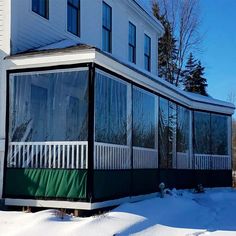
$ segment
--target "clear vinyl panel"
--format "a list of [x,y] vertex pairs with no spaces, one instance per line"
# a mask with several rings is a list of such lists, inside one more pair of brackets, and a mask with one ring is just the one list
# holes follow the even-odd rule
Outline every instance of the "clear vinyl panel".
[[181,169],[191,169],[192,167],[192,160],[190,156],[190,145],[189,141],[190,131],[190,112],[188,109],[178,105],[177,108],[177,138],[176,149],[177,153],[176,158],[176,168]]
[[169,103],[167,99],[161,98],[160,97],[159,104],[159,140],[158,138],[159,146],[159,156],[160,162],[159,160],[160,166],[160,168],[170,168],[169,159]]
[[[126,169],[130,168],[130,145],[128,142],[128,120],[130,119],[130,115],[128,109],[128,105],[129,85],[121,80],[108,74],[101,72],[97,72],[95,80],[95,142],[94,165],[94,169]],[[129,96],[129,100],[131,99]]]
[[10,143],[9,152],[9,166],[14,167],[48,168],[85,168],[87,159],[88,116],[88,75],[87,70],[76,71],[52,72],[17,74],[10,76],[9,86],[10,90],[9,97],[9,139]]
[[228,117],[223,115],[213,114],[211,114],[211,150],[213,155],[229,155],[228,144]]
[[211,154],[210,145],[211,139],[210,141],[211,133],[210,113],[200,112],[194,112],[194,153],[199,154]]
[[168,168],[175,168],[177,167],[176,152],[176,148],[177,130],[177,107],[175,103],[171,102],[169,102],[169,122],[169,130],[168,135],[169,135],[168,139],[169,141],[168,158],[167,163],[168,161]]
[[156,96],[144,90],[137,87],[133,86],[133,100],[132,104],[133,104],[132,108],[133,120],[133,168],[157,168],[158,166],[157,139],[156,135],[157,125],[157,117],[156,119],[157,111],[157,101],[156,103],[157,98]]
[[214,114],[202,112],[194,112],[194,134],[195,132],[194,139],[194,169],[231,169],[231,159],[229,153],[228,146],[229,148],[228,141],[228,117],[223,115]]

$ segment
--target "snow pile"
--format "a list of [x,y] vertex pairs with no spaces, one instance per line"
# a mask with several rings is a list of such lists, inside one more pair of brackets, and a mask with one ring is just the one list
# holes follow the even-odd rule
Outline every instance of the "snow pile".
[[48,210],[35,213],[9,212],[0,211],[0,235],[32,235],[36,236],[41,235],[84,235],[88,236],[93,235],[99,236],[112,235],[120,236],[129,235],[149,235],[174,236],[178,235],[185,236],[219,235],[223,236],[232,235],[236,235],[236,190],[229,188],[217,188],[215,189],[206,189],[206,193],[195,194],[187,190],[176,190],[168,191],[164,198],[158,197],[139,202],[123,204],[110,212],[101,215],[85,218],[78,218],[70,216],[66,216],[63,220],[59,217],[57,210]]

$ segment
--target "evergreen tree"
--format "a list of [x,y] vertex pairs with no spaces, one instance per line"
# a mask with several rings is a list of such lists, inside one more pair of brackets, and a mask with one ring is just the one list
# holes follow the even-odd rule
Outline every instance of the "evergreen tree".
[[204,76],[204,67],[202,67],[201,62],[194,59],[194,58],[191,52],[190,55],[186,64],[186,68],[184,72],[183,71],[184,79],[184,89],[185,91],[198,93],[205,96],[208,96],[207,91],[206,93],[207,82],[206,78],[202,77]]
[[185,69],[183,72],[183,80],[184,90],[186,91],[193,92],[192,90],[194,86],[194,80],[193,75],[197,65],[197,60],[195,60],[192,53],[190,53],[189,57],[186,64]]
[[195,81],[194,88],[194,92],[198,93],[205,96],[208,96],[207,91],[206,93],[207,82],[206,78],[202,77],[204,76],[204,72],[205,68],[202,66],[200,61],[198,61],[198,63],[194,72],[193,76]]
[[154,16],[161,22],[164,27],[165,32],[163,36],[159,39],[158,48],[158,75],[172,84],[175,84],[175,73],[178,71],[176,63],[177,54],[178,52],[176,48],[176,40],[173,35],[173,31],[171,25],[165,16],[160,14],[160,10],[157,2],[154,2],[152,6]]

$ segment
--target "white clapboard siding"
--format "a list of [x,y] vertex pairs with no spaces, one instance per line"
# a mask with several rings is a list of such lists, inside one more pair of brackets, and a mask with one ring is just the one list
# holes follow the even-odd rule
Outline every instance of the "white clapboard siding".
[[220,169],[231,169],[231,159],[229,155],[219,155],[201,154],[195,154],[194,157],[194,165],[195,169],[211,169],[215,170]]
[[[95,46],[98,48],[102,49],[102,0],[80,0],[80,6],[81,19],[80,24],[80,35],[78,36],[74,35],[67,31],[67,0],[49,0],[49,19],[46,19],[35,13],[32,10],[31,0],[11,0],[12,4],[11,25],[11,32],[12,52],[15,53],[21,52],[46,46],[64,40],[68,40],[75,43],[82,43]],[[161,29],[160,25],[149,16],[132,1],[125,1],[109,0],[109,4],[112,8],[113,15],[112,24],[114,29],[112,32],[112,55],[118,59],[126,63],[131,63],[128,61],[127,50],[128,26],[128,20],[130,16],[137,29],[137,48],[141,48],[137,52],[137,57],[136,66],[143,69],[143,62],[142,58],[143,52],[141,49],[144,43],[142,38],[145,32],[151,39],[152,44],[151,51],[151,58],[153,59],[151,65],[151,73],[157,75],[156,57],[157,59],[157,42]]]
[[[10,2],[12,1],[6,0],[0,0],[0,63],[1,65],[1,60],[7,55],[9,55],[10,51]],[[0,69],[1,71],[1,67]]]
[[138,147],[133,147],[133,167],[134,169],[151,168],[158,168],[158,151],[155,149],[146,148]]
[[94,169],[108,169],[106,170],[113,169],[130,169],[131,165],[130,154],[130,150],[129,146],[123,145],[118,145],[105,143],[95,142],[94,149],[95,147],[94,156]]
[[57,142],[10,142],[9,146],[8,155],[8,168],[51,168],[74,169],[83,169],[88,168],[88,141],[77,141],[69,142],[63,141]]

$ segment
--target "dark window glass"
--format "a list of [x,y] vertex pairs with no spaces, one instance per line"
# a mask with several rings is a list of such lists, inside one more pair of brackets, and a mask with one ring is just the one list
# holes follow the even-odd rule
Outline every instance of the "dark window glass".
[[10,78],[10,110],[9,139],[14,142],[41,141],[87,141],[87,136],[88,104],[87,71],[80,71],[76,72],[63,72],[43,74],[22,75],[16,76]]
[[129,61],[133,63],[136,63],[136,29],[135,25],[133,25],[130,21],[129,24],[129,53],[128,51],[129,55]]
[[221,115],[211,114],[211,140],[212,148],[211,146],[212,154],[215,155],[228,155],[228,117],[226,116]]
[[211,154],[211,150],[210,146],[211,138],[210,140],[211,130],[210,113],[198,112],[194,112],[194,152],[198,154]]
[[79,36],[80,34],[80,0],[67,0],[67,30],[75,35]]
[[95,141],[99,142],[116,144],[123,145],[127,145],[127,85],[119,80],[113,79],[99,73],[97,72],[95,82]]
[[32,0],[32,11],[47,19],[49,18],[49,1],[47,0]]
[[112,49],[112,9],[109,5],[104,2],[103,3],[103,10],[102,27],[102,49],[107,52],[111,53]]
[[156,109],[155,108],[155,96],[143,90],[136,87],[133,87],[133,140],[133,146],[139,147],[152,148],[156,148],[155,145],[155,129],[156,131],[155,113]]
[[145,34],[144,37],[144,66],[145,70],[150,71],[151,69],[151,38]]

